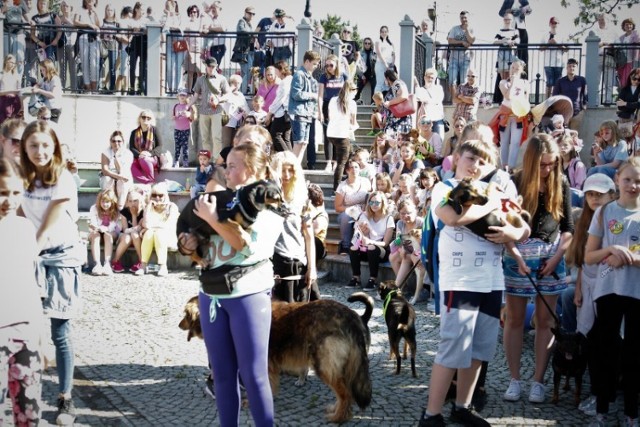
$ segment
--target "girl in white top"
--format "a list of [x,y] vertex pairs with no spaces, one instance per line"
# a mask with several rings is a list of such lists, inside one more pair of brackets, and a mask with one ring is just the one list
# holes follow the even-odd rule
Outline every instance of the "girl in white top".
[[385,83],[385,78],[384,73],[388,68],[393,68],[395,61],[395,49],[388,36],[388,26],[380,26],[380,38],[375,42],[374,47],[377,58],[375,65],[376,85],[374,92],[379,92],[388,91],[389,87]]
[[117,196],[117,205],[120,210],[123,209],[130,189],[133,184],[133,179],[131,171],[131,167],[134,158],[132,153],[124,144],[124,137],[121,131],[117,130],[110,135],[110,147],[101,154],[101,161],[102,167],[101,171],[100,184],[101,190],[114,189]]
[[33,88],[32,93],[41,95],[45,99],[45,104],[51,111],[51,120],[56,123],[58,122],[61,111],[62,89],[62,84],[55,65],[52,60],[46,59],[41,62],[39,67],[42,78]]
[[62,154],[61,145],[56,134],[47,121],[34,121],[27,126],[22,137],[20,158],[27,184],[22,203],[18,210],[19,215],[24,216],[32,222],[37,230],[36,234],[42,277],[45,296],[43,302],[44,312],[51,322],[51,337],[56,348],[56,363],[59,380],[58,411],[57,424],[72,424],[76,416],[71,396],[74,362],[69,321],[80,311],[81,302],[80,295],[81,265],[86,261],[86,247],[81,243],[76,225],[77,215],[77,191],[72,175],[67,169]]
[[[333,188],[336,189],[342,177],[347,160],[349,156],[350,144],[353,135],[353,131],[357,128],[357,106],[354,98],[357,91],[357,87],[351,80],[345,81],[337,96],[333,97],[329,102],[328,107],[329,119],[326,132],[328,138],[335,148],[336,158],[336,165],[334,172]],[[330,160],[327,166],[331,164]]]
[[[89,221],[90,219],[89,227],[90,231],[89,236],[89,240],[91,244],[91,250],[95,265],[92,271],[92,275],[103,275],[107,276],[112,274],[111,260],[113,249],[113,244],[117,239],[122,231],[126,228],[126,221],[123,215],[121,215],[118,208],[116,194],[111,190],[104,190],[97,194],[96,203],[90,208]],[[104,265],[101,264],[100,247],[101,237],[104,241]]]
[[245,117],[250,110],[244,94],[240,90],[242,82],[242,77],[234,74],[228,79],[230,91],[219,99],[224,109],[229,117],[228,123],[223,127],[222,134],[222,147],[230,146],[236,130],[242,123]]

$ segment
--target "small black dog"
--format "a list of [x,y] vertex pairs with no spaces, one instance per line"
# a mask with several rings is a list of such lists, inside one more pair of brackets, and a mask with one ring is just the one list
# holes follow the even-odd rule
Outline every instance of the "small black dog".
[[552,401],[556,405],[559,401],[559,389],[562,376],[566,376],[566,381],[563,389],[566,391],[570,390],[569,381],[571,377],[575,378],[576,387],[574,395],[574,405],[579,406],[582,389],[582,379],[587,366],[586,341],[585,337],[579,333],[569,333],[555,328],[551,328],[556,340],[552,362],[554,387]]
[[401,358],[399,350],[400,340],[404,337],[404,350],[402,358],[406,360],[408,349],[411,354],[411,368],[413,377],[417,377],[415,365],[416,347],[416,334],[415,323],[416,315],[415,310],[411,304],[405,299],[393,280],[389,280],[380,283],[378,290],[380,296],[383,301],[383,313],[388,329],[388,336],[390,344],[390,360],[396,359],[396,375],[400,373],[401,365]]
[[[216,210],[221,221],[232,221],[242,228],[247,229],[255,223],[259,212],[268,209],[280,215],[286,215],[289,211],[284,205],[284,201],[281,190],[275,182],[264,180],[260,180],[240,188],[236,191],[226,190],[204,194],[210,201],[212,196],[216,198]],[[217,234],[210,225],[194,213],[196,199],[191,199],[180,214],[177,223],[176,230],[178,237],[182,233],[189,233],[198,239],[198,246],[207,242],[212,234]],[[200,264],[202,260],[195,249],[185,247],[184,239],[179,239],[178,245],[180,252],[184,255],[190,255],[192,259]]]
[[[503,204],[503,213],[492,212],[477,220],[464,226],[477,235],[483,237],[489,232],[488,226],[503,226],[507,222],[518,228],[522,226],[524,222],[528,222],[531,215],[515,203],[511,201],[505,201]],[[478,188],[473,185],[471,177],[460,180],[457,186],[452,189],[448,197],[448,203],[454,210],[457,214],[461,214],[463,208],[474,204],[483,205],[487,203],[489,198],[486,194],[478,193]],[[492,191],[492,187],[496,184],[490,183],[487,192]]]

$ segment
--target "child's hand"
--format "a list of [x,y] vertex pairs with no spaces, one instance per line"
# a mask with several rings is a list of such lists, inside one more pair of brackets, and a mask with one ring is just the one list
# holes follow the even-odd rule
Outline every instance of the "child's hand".
[[527,265],[522,258],[517,259],[518,269],[518,273],[523,276],[527,276],[526,275],[531,273],[531,270]]
[[[625,265],[631,265],[633,262],[633,255],[628,248],[618,245],[612,245],[610,252],[614,258],[618,258],[621,264],[620,266]],[[613,260],[609,260],[613,257],[609,256],[607,263],[613,266],[612,262],[616,262]]]
[[581,287],[576,286],[575,290],[574,299],[574,303],[577,307],[581,307],[582,305],[583,298],[582,294]]
[[203,195],[198,197],[195,203],[195,208],[193,211],[197,216],[201,218],[208,223],[215,222],[219,221],[218,215],[216,209],[217,205],[217,201],[215,197],[210,197]]

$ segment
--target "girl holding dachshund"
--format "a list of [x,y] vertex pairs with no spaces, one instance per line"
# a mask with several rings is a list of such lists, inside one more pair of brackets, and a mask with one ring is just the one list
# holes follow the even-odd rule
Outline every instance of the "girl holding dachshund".
[[[195,205],[195,213],[209,224],[217,234],[210,236],[211,254],[211,265],[214,270],[232,266],[235,271],[243,270],[230,292],[206,293],[202,287],[199,296],[202,329],[210,363],[215,376],[215,393],[220,425],[224,427],[238,426],[241,405],[240,392],[240,377],[246,389],[251,413],[255,426],[274,426],[274,410],[273,399],[268,377],[268,348],[271,320],[271,290],[274,285],[273,276],[273,267],[269,259],[273,254],[273,249],[282,230],[282,218],[266,210],[259,213],[251,231],[246,231],[228,221],[221,222],[217,215],[215,198],[208,199],[201,195]],[[269,171],[267,154],[253,143],[241,143],[233,148],[227,157],[226,178],[228,187],[233,189],[273,176]]]

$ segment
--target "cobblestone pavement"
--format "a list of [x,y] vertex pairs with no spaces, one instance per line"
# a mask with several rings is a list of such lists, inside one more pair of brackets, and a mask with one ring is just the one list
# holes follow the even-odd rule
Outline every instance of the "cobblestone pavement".
[[[177,327],[185,301],[197,293],[198,285],[194,274],[179,271],[164,278],[152,276],[138,277],[128,274],[121,274],[110,277],[83,276],[84,298],[83,316],[74,321],[74,347],[76,358],[74,397],[78,412],[76,425],[193,426],[218,424],[215,402],[203,392],[207,370],[206,352],[202,340],[186,341],[186,333]],[[375,426],[414,426],[426,401],[429,377],[438,339],[438,318],[428,312],[425,304],[417,305],[418,348],[417,365],[419,378],[411,378],[409,363],[405,363],[399,376],[393,374],[395,362],[389,361],[386,328],[382,315],[382,303],[376,299],[376,307],[369,325],[371,330],[370,369],[373,382],[373,397],[371,405],[363,411],[354,406],[354,419],[344,425]],[[508,384],[509,377],[501,345],[490,366],[488,378],[488,402],[482,414],[494,425],[586,425],[589,419],[572,406],[571,392],[562,392],[560,404],[531,404],[526,400],[527,383],[523,399],[516,403],[504,402],[501,397]],[[334,395],[327,386],[312,374],[306,384],[300,388],[294,385],[295,377],[283,376],[280,393],[274,398],[278,426],[324,425],[324,407],[334,401]],[[45,404],[43,419],[55,424],[55,400],[57,389],[55,370],[51,368],[45,374],[43,397]],[[326,284],[321,287],[323,297],[345,302],[352,291],[336,284]],[[526,335],[523,359],[523,379],[530,380],[533,370],[532,337]],[[248,409],[242,409],[241,425],[252,425]],[[352,306],[361,312],[361,303]],[[548,386],[547,401],[551,397]]]

